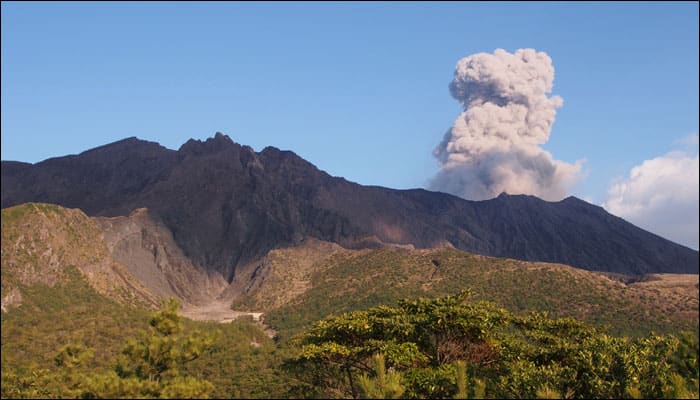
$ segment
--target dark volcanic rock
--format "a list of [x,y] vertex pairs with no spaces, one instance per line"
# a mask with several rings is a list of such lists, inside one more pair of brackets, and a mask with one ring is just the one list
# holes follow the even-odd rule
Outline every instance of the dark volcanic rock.
[[232,141],[228,136],[218,133],[207,141],[189,140],[177,151],[167,149],[156,143],[131,138],[93,149],[77,155],[50,159],[33,165],[2,161],[2,207],[33,201],[53,203],[82,209],[90,215],[105,216],[127,215],[136,208],[146,207],[168,226],[180,246],[194,262],[223,273],[231,280],[237,266],[261,257],[272,248],[293,245],[310,236],[352,247],[375,246],[382,243],[412,244],[418,247],[453,246],[463,250],[486,255],[536,261],[559,262],[586,269],[631,274],[670,272],[679,273],[698,273],[698,252],[656,236],[606,212],[601,208],[572,197],[556,202],[547,202],[531,196],[502,196],[486,201],[468,201],[447,194],[420,190],[394,190],[381,187],[363,186],[330,176],[291,152],[268,147],[259,153]]

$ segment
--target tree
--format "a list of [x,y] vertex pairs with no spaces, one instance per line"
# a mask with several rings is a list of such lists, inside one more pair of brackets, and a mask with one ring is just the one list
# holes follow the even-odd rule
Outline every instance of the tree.
[[102,373],[87,375],[78,371],[78,367],[89,361],[93,355],[93,351],[79,344],[65,345],[53,359],[59,369],[59,373],[47,373],[38,386],[44,387],[47,397],[116,398],[207,398],[213,387],[210,382],[187,376],[181,376],[179,368],[183,365],[200,357],[214,343],[215,335],[205,335],[197,331],[183,336],[181,319],[177,313],[179,302],[174,299],[163,300],[162,308],[150,319],[148,328],[140,332],[137,338],[128,339],[112,370]]
[[385,359],[386,365],[396,371],[406,371],[403,377],[407,397],[451,397],[458,393],[455,362],[464,359],[477,368],[494,362],[496,337],[492,334],[498,332],[494,328],[508,323],[508,315],[506,311],[487,303],[472,304],[467,301],[471,294],[468,290],[453,296],[448,296],[438,299],[401,300],[398,307],[379,306],[368,310],[348,313],[318,322],[313,328],[295,340],[301,345],[300,355],[287,363],[287,367],[302,380],[306,380],[309,387],[325,387],[325,396],[344,396],[356,398],[360,395],[355,389],[358,376],[375,374],[371,364],[373,355],[381,353]]
[[401,383],[401,375],[397,371],[391,370],[387,372],[385,362],[384,356],[378,353],[374,355],[372,359],[374,368],[374,377],[367,374],[361,375],[358,379],[358,385],[362,398],[373,399],[396,399],[401,397],[405,390]]
[[[575,398],[676,397],[697,396],[697,357],[686,356],[693,348],[697,354],[697,342],[685,337],[682,347],[677,337],[653,335],[636,339],[615,337],[571,318],[550,318],[546,313],[535,312],[522,316],[513,315],[489,303],[469,301],[470,292],[435,299],[401,300],[396,307],[382,306],[332,317],[319,322],[295,339],[302,346],[299,355],[287,363],[308,386],[316,388],[313,396],[344,397],[374,396],[389,397],[395,392],[387,390],[389,384],[404,390],[401,396],[408,398],[492,397],[499,398],[517,398],[554,397]],[[382,353],[383,367],[373,356]],[[386,370],[397,371],[390,377]]]

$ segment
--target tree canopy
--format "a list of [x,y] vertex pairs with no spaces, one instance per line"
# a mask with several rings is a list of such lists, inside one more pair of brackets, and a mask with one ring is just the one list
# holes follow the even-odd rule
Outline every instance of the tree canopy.
[[534,312],[520,317],[486,302],[471,302],[469,290],[436,299],[421,298],[400,301],[397,307],[382,306],[349,313],[319,321],[309,330],[295,339],[300,346],[298,355],[286,363],[286,368],[297,376],[300,384],[294,389],[305,396],[352,397],[376,397],[381,394],[388,398],[400,392],[403,397],[413,398],[478,397],[505,398],[563,397],[570,398],[697,397],[698,374],[697,353],[694,357],[687,353],[691,346],[675,336],[650,335],[637,339],[615,337],[570,318],[549,318],[546,313]]

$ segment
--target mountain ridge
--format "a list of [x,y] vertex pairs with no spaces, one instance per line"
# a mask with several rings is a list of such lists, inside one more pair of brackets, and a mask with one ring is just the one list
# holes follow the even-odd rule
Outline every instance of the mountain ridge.
[[503,194],[491,200],[469,201],[447,194],[419,189],[399,190],[375,186],[365,186],[332,176],[292,152],[269,146],[259,152],[235,142],[226,135],[218,133],[205,141],[190,139],[176,150],[133,137],[85,151],[77,155],[53,158],[34,164],[2,161],[2,208],[30,201],[53,203],[82,210],[91,216],[111,217],[128,215],[136,208],[147,208],[171,230],[174,239],[192,261],[223,274],[229,282],[234,280],[237,268],[263,256],[271,249],[297,244],[309,236],[351,248],[375,247],[387,243],[425,248],[450,246],[483,255],[537,261],[562,263],[585,269],[630,274],[665,272],[698,274],[698,252],[659,237],[608,213],[603,209],[571,196],[558,202],[547,202],[532,196]]
[[[353,250],[311,237],[294,246],[270,250],[264,257],[239,268],[234,281],[229,285],[223,277],[192,264],[182,253],[165,226],[145,209],[138,209],[125,217],[89,217],[79,210],[44,203],[29,203],[2,209],[2,311],[7,314],[20,307],[33,309],[51,293],[65,301],[74,296],[90,296],[78,284],[81,279],[94,290],[93,296],[113,300],[129,309],[139,305],[153,307],[162,299],[175,297],[182,303],[179,313],[191,319],[227,322],[249,314],[270,337],[278,333],[285,336],[325,316],[397,301],[402,298],[421,296],[435,297],[471,288],[479,299],[495,302],[513,312],[545,311],[598,324],[609,324],[619,333],[636,335],[651,329],[664,332],[676,329],[692,329],[697,326],[697,274],[669,274],[634,276],[594,272],[555,263],[530,262],[472,254],[449,247],[426,249],[392,245]],[[280,331],[269,330],[269,325]]]

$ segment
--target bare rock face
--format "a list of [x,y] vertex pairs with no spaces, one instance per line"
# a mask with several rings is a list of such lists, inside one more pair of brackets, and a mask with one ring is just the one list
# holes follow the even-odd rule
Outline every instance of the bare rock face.
[[[583,269],[632,274],[657,273],[698,273],[698,252],[656,236],[606,212],[601,208],[572,197],[558,202],[547,202],[532,196],[501,196],[487,201],[468,201],[447,194],[422,190],[395,190],[373,186],[364,186],[331,176],[291,152],[268,147],[258,152],[234,142],[227,136],[219,133],[205,141],[189,140],[176,151],[167,149],[156,143],[130,138],[71,156],[50,159],[36,164],[2,161],[2,208],[34,200],[81,209],[89,215],[107,217],[126,216],[138,208],[147,208],[151,216],[169,229],[175,242],[194,266],[203,266],[209,273],[220,274],[229,282],[233,282],[238,269],[262,258],[272,249],[294,246],[311,237],[352,248],[377,247],[387,243],[424,248],[449,246],[483,255],[568,264]],[[162,263],[169,257],[141,254]],[[117,253],[135,245],[130,238]],[[173,292],[185,293],[176,283]]]
[[219,295],[228,284],[220,273],[210,272],[199,266],[194,265],[183,253],[175,242],[168,228],[150,216],[146,208],[135,209],[128,217],[98,217],[94,219],[103,231],[104,240],[113,259],[123,265],[154,294],[160,298],[173,297],[180,299],[182,303],[196,305],[209,303]]

